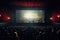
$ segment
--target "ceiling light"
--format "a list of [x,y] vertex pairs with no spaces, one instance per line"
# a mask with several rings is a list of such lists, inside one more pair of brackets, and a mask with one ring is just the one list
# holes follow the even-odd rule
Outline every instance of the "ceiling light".
[[9,16],[8,19],[11,19]]
[[1,13],[0,16],[1,18]]
[[58,18],[60,18],[60,15],[57,15]]

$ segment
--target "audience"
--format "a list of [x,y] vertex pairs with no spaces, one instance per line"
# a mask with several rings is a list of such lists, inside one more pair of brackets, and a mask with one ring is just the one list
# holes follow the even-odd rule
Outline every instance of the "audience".
[[54,29],[54,27],[41,29],[42,28],[38,28],[26,27],[27,28],[21,27],[17,28],[16,26],[16,28],[10,27],[12,28],[6,27],[0,27],[0,40],[60,40],[60,28],[59,27],[55,27]]

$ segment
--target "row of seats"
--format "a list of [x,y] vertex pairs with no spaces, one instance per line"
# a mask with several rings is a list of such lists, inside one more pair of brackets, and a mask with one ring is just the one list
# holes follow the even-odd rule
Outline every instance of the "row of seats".
[[48,28],[50,27],[46,28],[46,27],[42,29],[41,28],[37,28],[27,27],[15,27],[17,28],[13,27],[9,28],[11,27],[0,27],[0,40],[60,40],[60,28],[58,27],[52,27]]

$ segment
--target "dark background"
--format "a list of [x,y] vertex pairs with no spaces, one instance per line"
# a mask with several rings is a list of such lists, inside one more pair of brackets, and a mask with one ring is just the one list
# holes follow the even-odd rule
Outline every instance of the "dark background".
[[[45,2],[47,5],[44,7],[42,8],[46,8],[46,12],[45,16],[46,14],[45,18],[46,16],[45,21],[46,21],[45,24],[49,24],[48,23],[50,24],[51,23],[49,19],[49,18],[51,15],[51,13],[54,9],[59,10],[60,10],[60,1],[58,0],[0,0],[0,10],[4,8],[7,8],[9,12],[11,12],[9,11],[16,12],[14,11],[15,9],[14,8],[16,7],[9,4],[15,1],[19,1],[26,2],[31,2],[29,1],[34,2]],[[12,24],[16,25],[14,23],[15,20],[16,22],[15,17],[14,15],[16,14],[11,13],[10,16],[13,17],[15,18],[12,18],[11,22],[14,22]],[[12,15],[13,15],[14,16],[12,16]]]

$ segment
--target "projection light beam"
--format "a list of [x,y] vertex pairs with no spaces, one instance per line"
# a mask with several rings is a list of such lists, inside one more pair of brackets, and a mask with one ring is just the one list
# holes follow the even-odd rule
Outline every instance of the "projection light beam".
[[37,13],[35,11],[31,11],[31,9],[29,12],[29,9],[26,13],[26,10],[23,15],[23,19],[24,18],[28,20],[38,19],[42,17],[39,17]]
[[19,22],[29,23],[33,23],[44,22],[44,11],[42,10],[17,10],[16,13],[16,17],[17,17],[16,21]]

